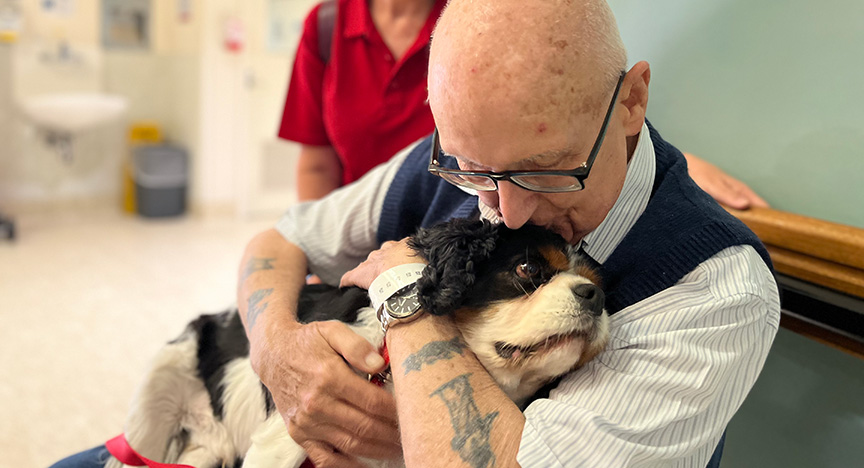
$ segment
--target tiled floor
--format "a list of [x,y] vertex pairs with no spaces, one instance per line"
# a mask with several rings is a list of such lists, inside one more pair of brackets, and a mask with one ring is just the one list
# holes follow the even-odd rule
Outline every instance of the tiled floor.
[[243,221],[228,218],[202,219],[146,220],[103,209],[80,213],[68,212],[17,217],[19,240],[13,244],[0,239],[0,467],[43,468],[65,455],[100,443],[122,431],[124,418],[130,398],[148,362],[160,344],[174,337],[197,313],[223,310],[234,302],[237,265],[245,244],[254,234],[271,226],[275,220]]

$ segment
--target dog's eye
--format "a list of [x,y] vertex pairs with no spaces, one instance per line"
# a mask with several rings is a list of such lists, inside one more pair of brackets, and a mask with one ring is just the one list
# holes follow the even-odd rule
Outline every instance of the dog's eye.
[[541,271],[540,267],[536,264],[532,262],[527,262],[517,266],[516,270],[516,274],[520,277],[524,279],[530,279],[535,278],[540,275]]

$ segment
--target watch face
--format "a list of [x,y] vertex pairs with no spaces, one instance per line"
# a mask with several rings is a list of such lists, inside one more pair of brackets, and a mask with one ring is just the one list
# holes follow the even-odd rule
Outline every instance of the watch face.
[[416,288],[412,288],[402,294],[397,294],[386,301],[386,305],[389,315],[394,318],[404,318],[410,316],[416,312],[420,307],[418,296],[416,292]]

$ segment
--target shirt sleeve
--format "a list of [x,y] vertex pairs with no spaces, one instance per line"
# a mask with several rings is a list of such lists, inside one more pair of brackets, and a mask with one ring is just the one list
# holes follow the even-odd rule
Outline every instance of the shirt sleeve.
[[610,321],[611,341],[606,351],[582,368],[568,375],[547,399],[536,400],[524,412],[526,418],[518,458],[522,467],[604,467],[659,466],[705,468],[727,424],[752,387],[763,365],[779,325],[780,307],[776,282],[771,272],[751,246],[735,246],[724,250],[704,262],[674,286],[613,315]]
[[327,284],[337,284],[343,274],[365,260],[369,253],[379,248],[376,235],[384,201],[391,183],[410,152],[422,140],[418,140],[386,162],[376,167],[357,181],[332,192],[322,199],[295,205],[288,210],[276,225],[276,229],[289,241],[301,248],[307,257],[310,272],[317,275]]
[[317,17],[320,4],[311,11],[304,24],[304,28],[295,58],[278,135],[281,138],[304,144],[323,146],[330,145],[323,119],[323,87],[325,64],[319,55],[318,42],[318,25]]

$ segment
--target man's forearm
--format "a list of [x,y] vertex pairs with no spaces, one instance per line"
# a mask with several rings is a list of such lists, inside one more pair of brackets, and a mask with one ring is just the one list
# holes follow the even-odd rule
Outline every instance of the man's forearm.
[[387,343],[391,361],[404,454],[407,467],[443,467],[466,466],[473,468],[506,467],[517,466],[516,459],[525,418],[516,405],[504,394],[472,353],[464,344],[449,320],[426,315],[413,322],[392,327],[387,333]]
[[306,268],[306,257],[298,247],[288,242],[276,230],[268,230],[255,237],[247,247],[240,265],[238,277],[238,292],[237,297],[239,313],[253,347],[259,342],[266,342],[268,335],[267,330],[295,324],[296,306],[300,291],[305,282]]

